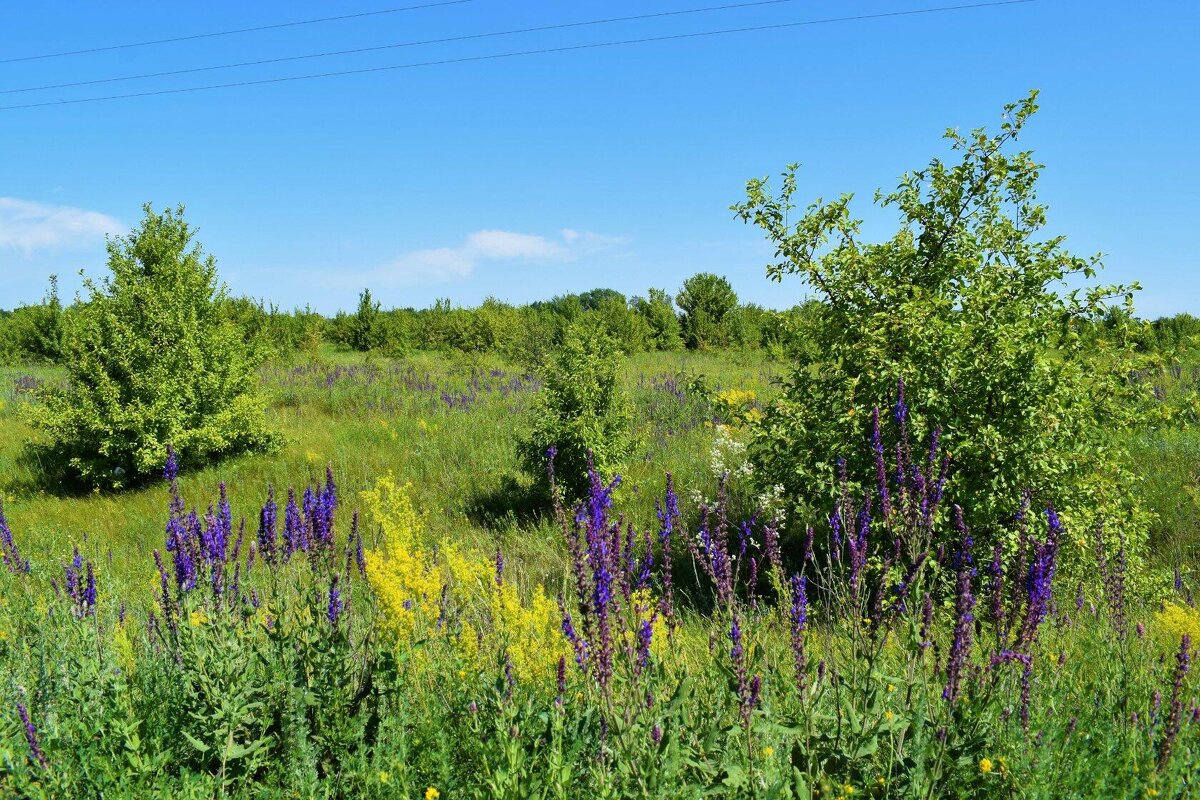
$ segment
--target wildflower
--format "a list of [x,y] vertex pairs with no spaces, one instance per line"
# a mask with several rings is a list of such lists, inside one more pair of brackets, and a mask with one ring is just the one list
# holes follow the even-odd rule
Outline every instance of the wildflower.
[[331,579],[330,587],[328,592],[327,615],[328,622],[332,625],[336,625],[340,616],[344,610],[345,604],[341,596],[341,592],[338,586],[339,576],[335,573]]
[[385,785],[390,784],[391,780],[391,776],[390,772],[386,771],[379,771],[377,777],[380,783]]
[[988,774],[992,772],[994,765],[991,759],[985,757],[980,760],[979,765],[980,772],[984,774]]
[[164,465],[163,476],[168,483],[172,483],[176,480],[178,472],[178,464],[177,455],[172,445],[167,444],[167,458]]
[[764,757],[768,759],[772,758],[775,754],[775,750],[772,746],[768,746],[763,749],[763,753]]
[[31,756],[44,768],[48,766],[48,760],[41,748],[36,729],[29,717],[28,711],[23,703],[17,702],[17,708],[19,716],[23,724],[25,733]]
[[1160,767],[1164,767],[1169,761],[1175,739],[1179,733],[1182,714],[1182,699],[1183,683],[1190,666],[1191,637],[1185,633],[1181,638],[1180,648],[1176,656],[1176,666],[1173,679],[1170,708],[1164,728],[1163,737],[1160,747],[1159,758]]
[[0,557],[10,573],[28,573],[30,569],[29,561],[21,557],[4,514],[3,503],[0,501]]
[[437,800],[441,795],[440,791],[433,787],[428,787],[425,792],[424,796],[426,800]]
[[269,484],[267,500],[260,513],[260,521],[257,540],[259,553],[265,562],[270,565],[275,563],[277,506],[275,502],[273,485]]
[[205,611],[201,610],[193,610],[189,616],[189,625],[193,627],[198,627],[202,626],[208,622],[208,617]]
[[791,642],[797,685],[801,692],[805,690],[807,675],[807,659],[805,651],[803,635],[807,622],[807,582],[804,576],[794,574],[791,582],[792,592],[792,603],[790,611],[790,623]]

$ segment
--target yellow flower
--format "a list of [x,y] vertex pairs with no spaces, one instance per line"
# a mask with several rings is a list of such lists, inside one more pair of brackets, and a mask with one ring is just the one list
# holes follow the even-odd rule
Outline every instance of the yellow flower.
[[775,753],[774,747],[768,746],[764,748],[763,753],[764,757],[769,759],[773,757]]
[[887,710],[885,713],[886,720],[890,722],[894,719],[895,715],[893,711]]
[[979,767],[982,774],[987,774],[993,771],[993,763],[990,759],[985,757],[979,761]]
[[429,787],[425,792],[425,800],[437,800],[440,796],[440,791],[433,787]]
[[887,686],[887,692],[891,693],[896,691],[896,688],[894,684],[889,683]]
[[850,784],[844,784],[842,787],[842,791],[845,796],[851,796],[856,792],[855,788]]
[[208,615],[202,610],[193,610],[189,616],[189,624],[193,627],[198,627],[208,623]]
[[1146,792],[1147,796],[1152,797],[1156,797],[1159,793],[1157,789],[1153,788],[1147,788]]
[[386,785],[390,783],[391,777],[390,772],[384,771],[379,771],[378,776],[379,782]]
[[466,671],[464,670],[460,670],[458,674],[459,678],[461,679],[465,679],[466,677]]

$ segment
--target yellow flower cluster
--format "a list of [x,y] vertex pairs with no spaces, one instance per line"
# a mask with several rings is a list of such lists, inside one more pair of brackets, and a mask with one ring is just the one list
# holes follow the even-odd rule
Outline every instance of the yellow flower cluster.
[[442,585],[442,577],[433,560],[420,546],[425,518],[416,511],[410,495],[411,484],[398,484],[390,473],[378,479],[374,489],[362,492],[361,496],[371,520],[377,525],[381,535],[380,546],[365,553],[366,576],[381,613],[381,625],[396,636],[399,641],[410,642],[422,632],[425,624],[437,618],[437,605]]
[[1176,647],[1184,634],[1190,635],[1193,643],[1200,642],[1200,612],[1192,608],[1167,601],[1155,615],[1156,627],[1159,633],[1170,640]]
[[[412,503],[410,483],[398,484],[392,475],[379,478],[374,489],[361,494],[369,518],[381,531],[380,547],[366,553],[366,576],[380,612],[380,625],[402,644],[437,636],[448,640],[462,665],[481,669],[505,652],[511,660],[515,677],[522,681],[552,678],[560,656],[570,658],[570,646],[561,633],[558,607],[539,584],[524,603],[515,582],[496,583],[494,565],[490,559],[468,554],[451,542],[437,547],[438,558],[423,547],[424,519]],[[461,613],[459,629],[435,628],[444,585],[447,599]]]

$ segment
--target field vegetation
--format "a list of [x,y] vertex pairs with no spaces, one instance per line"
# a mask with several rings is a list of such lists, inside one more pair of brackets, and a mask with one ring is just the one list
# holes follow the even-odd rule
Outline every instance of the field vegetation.
[[109,247],[110,276],[64,306],[53,282],[44,302],[0,314],[0,795],[19,797],[779,797],[1192,797],[1200,770],[1200,687],[1195,674],[1200,514],[1200,321],[1187,315],[1149,322],[1132,314],[1132,288],[1092,284],[1099,262],[1068,255],[1060,238],[1040,234],[1046,216],[1033,191],[1040,166],[1014,143],[1036,108],[1033,98],[1010,107],[999,134],[951,135],[950,158],[909,174],[881,202],[902,212],[898,235],[883,243],[861,243],[848,198],[790,214],[798,173],[789,167],[777,192],[754,180],[736,214],[763,229],[780,250],[771,277],[807,282],[814,299],[784,312],[741,304],[724,277],[706,274],[631,299],[607,288],[519,307],[491,300],[476,308],[386,309],[365,289],[354,313],[285,312],[226,294],[179,210],[155,212]]

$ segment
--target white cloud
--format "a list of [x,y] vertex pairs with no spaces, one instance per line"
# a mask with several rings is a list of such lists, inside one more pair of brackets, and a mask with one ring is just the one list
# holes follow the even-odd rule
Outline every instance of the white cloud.
[[471,232],[459,246],[411,251],[400,256],[388,265],[376,271],[372,277],[382,285],[405,285],[448,282],[467,278],[483,262],[528,261],[543,263],[562,263],[626,241],[620,238],[563,229],[557,239],[502,230],[489,229]]
[[119,221],[102,213],[68,206],[52,205],[9,197],[0,197],[0,248],[20,250],[27,255],[36,250],[87,246],[102,240],[105,234],[114,234],[123,231]]

